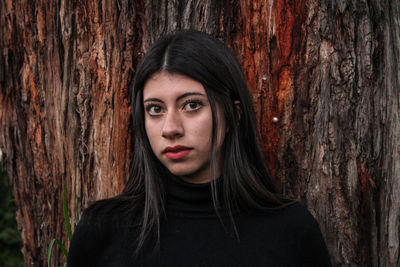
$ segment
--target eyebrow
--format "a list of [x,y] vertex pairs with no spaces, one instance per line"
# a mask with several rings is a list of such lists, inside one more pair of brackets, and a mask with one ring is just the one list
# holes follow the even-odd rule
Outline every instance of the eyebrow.
[[[204,94],[197,92],[188,92],[183,94],[178,97],[177,97],[176,101],[178,101],[189,96],[197,95],[204,96],[205,96]],[[150,102],[158,102],[162,103],[164,102],[160,99],[156,98],[148,98],[143,101],[143,103]]]

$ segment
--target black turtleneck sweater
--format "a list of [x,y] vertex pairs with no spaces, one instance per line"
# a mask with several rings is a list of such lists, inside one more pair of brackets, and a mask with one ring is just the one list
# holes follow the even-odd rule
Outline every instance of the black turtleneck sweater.
[[317,222],[307,210],[299,204],[294,204],[273,212],[255,212],[239,213],[234,216],[239,239],[229,225],[224,227],[214,210],[210,190],[210,184],[190,184],[176,178],[169,181],[167,192],[166,218],[162,219],[159,249],[149,249],[154,246],[146,246],[135,258],[134,253],[137,235],[137,231],[128,231],[109,222],[100,221],[95,223],[84,216],[77,226],[71,241],[68,258],[68,267],[86,266],[122,267],[133,266],[169,266],[174,267],[185,266],[205,266],[209,267],[236,266],[250,267],[267,266],[330,266],[329,256]]

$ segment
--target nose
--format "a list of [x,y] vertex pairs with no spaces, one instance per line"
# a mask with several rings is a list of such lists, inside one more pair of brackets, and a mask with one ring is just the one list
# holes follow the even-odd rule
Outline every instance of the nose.
[[162,130],[162,136],[165,138],[170,138],[168,139],[179,137],[183,135],[184,134],[184,130],[182,122],[180,117],[178,113],[176,112],[171,111],[167,113]]

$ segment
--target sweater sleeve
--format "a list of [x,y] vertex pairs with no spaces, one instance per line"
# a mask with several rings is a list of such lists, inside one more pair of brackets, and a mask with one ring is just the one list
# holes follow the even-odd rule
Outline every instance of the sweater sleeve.
[[332,266],[331,263],[328,251],[321,232],[318,223],[314,218],[312,227],[308,231],[305,235],[302,245],[301,256],[301,262],[300,266],[311,266],[328,267]]

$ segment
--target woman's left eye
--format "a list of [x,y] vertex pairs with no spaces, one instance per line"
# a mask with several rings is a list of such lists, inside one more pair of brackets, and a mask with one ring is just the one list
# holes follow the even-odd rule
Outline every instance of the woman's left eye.
[[200,101],[195,101],[192,100],[185,102],[184,107],[183,109],[186,111],[195,111],[201,108],[202,104]]

